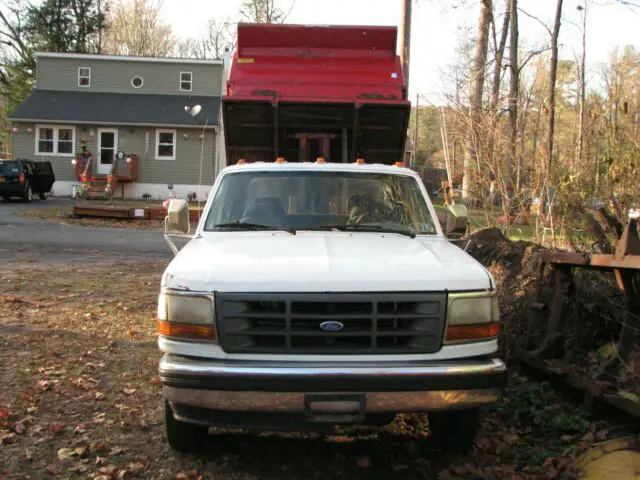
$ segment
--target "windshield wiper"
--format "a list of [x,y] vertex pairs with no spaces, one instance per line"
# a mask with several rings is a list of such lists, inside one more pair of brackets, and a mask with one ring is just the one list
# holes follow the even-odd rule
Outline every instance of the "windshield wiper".
[[344,224],[340,225],[334,225],[330,227],[340,231],[352,231],[375,232],[382,232],[395,233],[407,236],[414,239],[417,235],[413,232],[408,230],[390,227],[381,225],[361,224]]
[[213,225],[213,230],[236,230],[259,231],[266,231],[270,230],[275,231],[285,231],[294,235],[296,234],[296,230],[292,228],[281,228],[273,226],[253,223],[249,222],[244,222],[237,220],[237,221],[226,223]]

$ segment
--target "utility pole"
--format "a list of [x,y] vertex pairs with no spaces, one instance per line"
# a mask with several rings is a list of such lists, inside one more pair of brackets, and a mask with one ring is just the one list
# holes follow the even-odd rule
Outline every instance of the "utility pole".
[[411,23],[412,13],[412,0],[403,0],[403,12],[402,31],[401,50],[400,54],[405,82],[406,88],[406,94],[408,97],[409,87],[409,74],[410,52]]

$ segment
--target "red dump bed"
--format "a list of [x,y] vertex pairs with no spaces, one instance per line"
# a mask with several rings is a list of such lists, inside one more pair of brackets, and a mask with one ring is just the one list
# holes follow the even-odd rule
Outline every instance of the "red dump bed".
[[235,163],[238,159],[272,161],[280,155],[289,161],[314,161],[320,155],[333,162],[353,161],[361,156],[368,162],[394,163],[403,160],[410,106],[407,100],[405,83],[399,58],[396,54],[397,29],[392,27],[275,25],[271,24],[239,24],[237,42],[227,86],[227,95],[223,100],[228,163]]

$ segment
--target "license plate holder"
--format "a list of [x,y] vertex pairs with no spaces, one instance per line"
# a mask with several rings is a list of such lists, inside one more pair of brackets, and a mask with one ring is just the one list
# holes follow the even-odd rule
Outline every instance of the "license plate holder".
[[304,407],[305,417],[308,422],[315,423],[359,423],[365,420],[366,412],[366,394],[305,394]]

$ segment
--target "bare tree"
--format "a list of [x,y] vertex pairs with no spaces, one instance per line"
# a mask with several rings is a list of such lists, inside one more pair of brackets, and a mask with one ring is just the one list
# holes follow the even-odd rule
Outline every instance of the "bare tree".
[[199,39],[189,38],[177,44],[177,56],[182,57],[205,59],[217,59],[221,58],[226,50],[234,50],[236,41],[236,25],[229,17],[221,19],[213,18],[207,22],[207,29],[205,35]]
[[286,12],[277,6],[275,0],[244,0],[240,9],[240,15],[244,21],[252,23],[284,23],[292,10],[296,0],[293,0],[288,11]]
[[470,99],[471,129],[467,144],[464,158],[463,197],[466,201],[472,199],[472,180],[473,162],[479,165],[478,154],[478,143],[480,136],[480,126],[483,103],[483,95],[488,47],[488,41],[490,22],[492,14],[492,0],[480,0],[480,11],[474,57],[470,78]]
[[555,126],[555,118],[556,108],[555,95],[557,75],[558,59],[558,40],[561,24],[563,0],[557,0],[555,19],[551,39],[551,49],[552,51],[550,69],[549,92],[549,115],[548,126],[547,149],[547,181],[549,181],[548,175],[553,161],[553,153]]
[[174,51],[177,41],[172,32],[171,26],[162,21],[160,11],[163,0],[118,0],[112,7],[108,18],[109,28],[106,35],[103,51],[108,54],[142,56],[170,56]]
[[[508,120],[510,137],[510,150],[506,161],[507,181],[509,186],[513,186],[514,162],[516,162],[517,152],[518,122],[519,79],[520,73],[518,54],[518,38],[519,34],[518,15],[517,0],[509,0],[510,8],[509,8],[511,28],[509,53],[510,53],[509,65],[510,71],[509,110]],[[516,193],[520,191],[520,178],[521,166],[519,165],[517,170]]]
[[578,131],[576,159],[576,163],[579,164],[582,162],[583,154],[585,118],[586,86],[586,78],[585,74],[586,70],[586,28],[587,16],[588,0],[584,0],[584,6],[580,5],[576,8],[582,13],[582,47],[581,58],[579,66],[579,108]]
[[491,106],[490,110],[492,115],[496,116],[499,98],[502,75],[504,53],[508,36],[510,17],[510,12],[511,2],[507,1],[506,10],[504,14],[499,44],[498,44],[496,29],[495,14],[492,14],[491,24],[495,54],[493,77],[492,85]]

